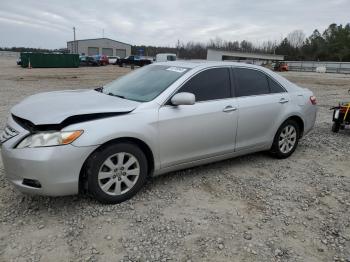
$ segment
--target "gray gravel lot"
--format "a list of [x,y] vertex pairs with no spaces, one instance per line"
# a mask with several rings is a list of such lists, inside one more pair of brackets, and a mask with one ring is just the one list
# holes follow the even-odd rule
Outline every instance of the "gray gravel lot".
[[[54,198],[24,195],[18,192],[5,180],[3,167],[0,160],[0,261],[311,261],[350,261],[350,129],[337,134],[331,133],[331,112],[328,108],[344,99],[350,100],[347,90],[350,86],[350,76],[340,75],[289,72],[282,74],[292,81],[313,90],[319,101],[319,114],[315,129],[303,139],[293,156],[285,160],[275,160],[263,152],[169,174],[149,181],[145,187],[135,198],[119,205],[102,205],[85,196],[78,196]],[[61,69],[23,69],[16,66],[14,58],[0,58],[0,129],[4,127],[10,107],[28,95],[44,91],[97,87],[129,71],[115,66],[92,68]]]

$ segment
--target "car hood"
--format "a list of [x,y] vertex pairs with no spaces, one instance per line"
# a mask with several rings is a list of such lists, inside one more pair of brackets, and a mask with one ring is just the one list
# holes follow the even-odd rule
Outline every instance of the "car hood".
[[18,117],[29,121],[35,125],[42,125],[59,124],[68,118],[74,116],[107,113],[124,113],[131,112],[141,103],[133,101],[107,95],[94,90],[70,90],[68,91],[59,91],[42,93],[31,96],[25,99],[10,110],[12,114]]

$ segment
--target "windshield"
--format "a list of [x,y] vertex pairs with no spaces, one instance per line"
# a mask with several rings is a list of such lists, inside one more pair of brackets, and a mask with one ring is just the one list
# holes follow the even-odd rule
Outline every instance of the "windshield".
[[168,55],[167,58],[168,61],[176,61],[176,56],[172,55]]
[[143,102],[147,102],[152,100],[155,98],[166,89],[174,82],[187,72],[188,68],[170,66],[158,65],[149,65],[126,75],[104,86],[102,92],[106,94],[120,97],[131,100]]

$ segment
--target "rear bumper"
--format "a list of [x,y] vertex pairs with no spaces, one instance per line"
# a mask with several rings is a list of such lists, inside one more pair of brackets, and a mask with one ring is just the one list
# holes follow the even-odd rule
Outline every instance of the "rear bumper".
[[[5,142],[1,149],[1,154],[7,179],[19,190],[25,193],[53,196],[60,196],[77,194],[79,187],[79,176],[82,167],[89,154],[95,150],[96,146],[92,147],[76,147],[71,145],[52,147],[34,148],[16,149],[7,147]],[[40,183],[40,187],[29,186],[22,182],[25,179],[36,181]]]
[[309,133],[313,128],[315,124],[317,115],[317,110],[318,112],[317,106],[313,105],[309,107],[308,108],[304,115],[306,116],[305,122],[304,125],[304,131],[303,135],[305,135]]

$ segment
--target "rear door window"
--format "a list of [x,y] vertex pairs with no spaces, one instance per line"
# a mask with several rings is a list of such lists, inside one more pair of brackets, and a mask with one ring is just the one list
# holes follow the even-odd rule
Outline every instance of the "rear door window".
[[248,96],[261,95],[270,93],[269,83],[267,78],[266,75],[259,71],[251,69],[243,68],[235,68],[235,75],[237,83],[236,91],[236,95],[237,97]]

